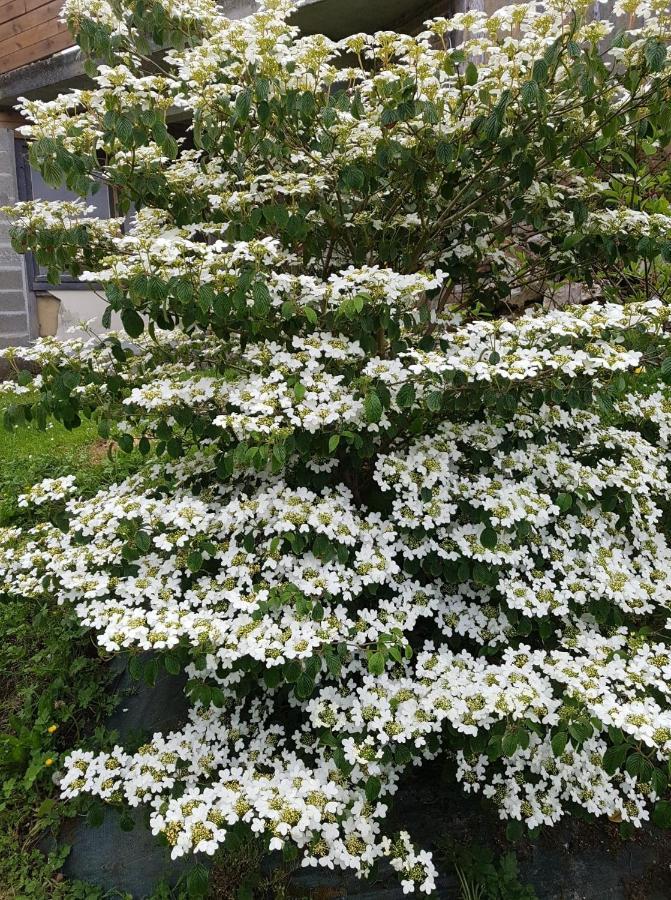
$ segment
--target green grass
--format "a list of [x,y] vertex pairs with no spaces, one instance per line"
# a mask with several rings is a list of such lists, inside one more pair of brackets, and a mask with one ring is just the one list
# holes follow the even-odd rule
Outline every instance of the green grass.
[[36,424],[28,423],[9,431],[4,427],[0,432],[0,452],[3,462],[1,470],[3,481],[9,468],[7,464],[9,456],[12,456],[14,465],[23,468],[31,465],[31,458],[53,461],[64,453],[69,457],[87,447],[95,438],[95,426],[85,420],[80,427],[71,431],[66,430],[60,423],[54,422],[50,423],[45,431],[40,430]]
[[[102,485],[123,477],[133,465],[123,454],[112,459],[108,458],[106,445],[97,438],[95,424],[85,421],[79,428],[69,431],[57,422],[49,422],[45,431],[40,430],[35,424],[24,424],[10,431],[0,425],[0,526],[19,523],[23,516],[16,504],[16,497],[31,485],[44,478],[75,474],[84,492],[92,492]],[[3,414],[0,406],[0,419]]]

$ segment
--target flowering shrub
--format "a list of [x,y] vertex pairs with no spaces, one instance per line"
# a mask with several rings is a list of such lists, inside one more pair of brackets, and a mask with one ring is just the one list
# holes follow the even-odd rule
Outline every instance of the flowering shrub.
[[[535,829],[577,810],[636,826],[671,819],[666,775],[671,754],[670,308],[664,292],[671,228],[665,155],[671,131],[667,3],[625,1],[631,28],[616,36],[609,21],[589,21],[562,0],[432,20],[417,38],[388,32],[331,40],[298,35],[285,0],[269,0],[251,18],[229,22],[212,2],[66,0],[65,16],[85,52],[97,86],[49,101],[24,101],[31,158],[46,180],[86,194],[102,183],[114,188],[120,213],[135,209],[131,226],[89,218],[84,204],[23,203],[13,209],[15,247],[33,251],[55,279],[61,269],[101,285],[127,331],[85,341],[42,340],[22,354],[42,366],[32,393],[7,411],[9,423],[55,415],[71,428],[88,416],[127,453],[135,447],[148,458],[143,471],[88,499],[68,479],[40,484],[21,502],[47,505],[53,521],[0,534],[2,589],[30,597],[51,594],[68,603],[109,652],[154,651],[170,673],[186,669],[193,710],[184,728],[154,737],[136,752],[72,752],[60,784],[66,798],[88,792],[112,803],[149,804],[153,831],[165,835],[174,855],[214,851],[237,826],[265,836],[270,849],[301,850],[303,863],[365,872],[386,856],[407,890],[433,891],[435,872],[429,853],[384,830],[387,807],[407,769],[439,755],[451,757],[463,788],[491,797],[502,817]],[[169,110],[189,124],[178,139],[165,126]]]

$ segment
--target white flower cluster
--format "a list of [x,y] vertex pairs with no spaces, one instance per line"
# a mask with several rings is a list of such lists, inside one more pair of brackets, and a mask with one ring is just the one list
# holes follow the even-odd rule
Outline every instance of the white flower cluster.
[[121,229],[124,220],[120,218],[98,219],[91,214],[96,211],[94,207],[81,200],[63,201],[31,201],[18,202],[8,209],[17,227],[31,230],[40,229],[71,232],[76,226],[85,225],[90,238],[96,238],[103,242],[112,238],[121,239]]
[[[616,822],[625,821],[639,827],[649,818],[647,803],[656,796],[646,785],[637,783],[637,779],[624,771],[615,778],[607,776],[603,768],[603,756],[608,747],[605,742],[595,738],[588,739],[578,750],[568,743],[559,758],[553,750],[549,739],[542,739],[532,734],[528,748],[516,750],[502,771],[488,777],[489,761],[485,754],[469,760],[459,751],[459,777],[463,780],[466,790],[479,791],[496,803],[503,818],[522,819],[532,828],[556,824],[565,804],[574,803],[595,816],[605,816]],[[534,781],[528,780],[527,773],[533,773]]]
[[[493,107],[483,107],[483,97],[502,102],[507,115],[498,116],[500,129],[512,135],[535,64],[566,31],[575,10],[563,0],[506,6],[489,17],[477,10],[426,22],[426,30],[414,37],[389,32],[351,36],[338,43],[319,35],[300,37],[289,19],[295,5],[285,0],[265,0],[254,15],[232,22],[209,0],[188,4],[167,0],[154,4],[178,30],[199,32],[201,39],[184,49],[168,51],[160,62],[160,74],[147,74],[133,49],[138,28],[103,0],[67,0],[63,14],[77,32],[86,19],[122,41],[118,64],[99,66],[95,90],[77,90],[51,101],[22,100],[22,110],[32,123],[22,129],[25,136],[50,143],[45,156],[52,160],[56,144],[91,161],[103,153],[106,159],[105,177],[118,184],[131,177],[162,178],[175,197],[196,199],[208,213],[206,221],[160,227],[150,206],[138,214],[147,227],[120,238],[113,255],[101,247],[99,268],[90,270],[92,280],[123,279],[150,268],[155,275],[178,271],[210,284],[224,278],[231,260],[221,244],[211,247],[197,238],[216,226],[223,237],[229,229],[227,217],[247,219],[268,203],[287,202],[286,212],[297,213],[301,199],[310,198],[315,205],[304,214],[311,228],[326,216],[331,226],[342,214],[344,227],[351,232],[366,224],[381,237],[402,234],[410,244],[428,229],[427,217],[412,200],[396,197],[393,178],[380,195],[380,203],[343,210],[318,208],[321,197],[338,198],[341,168],[372,160],[387,133],[401,149],[420,147],[427,136],[426,121],[432,123],[431,138],[448,145],[467,141],[472,127]],[[114,112],[132,130],[132,116],[163,125],[168,109],[178,107],[205,122],[246,100],[254,88],[254,78],[264,79],[264,104],[294,90],[328,98],[334,82],[344,77],[366,113],[330,102],[324,126],[329,140],[307,147],[293,140],[287,166],[253,154],[233,173],[219,156],[196,148],[183,149],[175,160],[153,133],[133,151],[110,136],[109,117]],[[529,191],[553,192],[567,228],[574,198],[587,198],[593,207],[585,228],[600,234],[664,232],[666,215],[631,209],[623,202],[603,204],[603,191],[586,191],[586,179],[564,160],[535,171]],[[671,19],[663,1],[632,3],[629,45],[606,50],[623,68],[639,66],[649,40],[666,40]],[[423,254],[431,270],[437,261],[450,270],[461,259],[476,262],[486,251],[494,261],[501,254],[464,214],[464,224],[434,256]],[[558,79],[557,125],[581,137],[600,125],[579,103],[566,102]],[[412,106],[388,122],[390,96],[402,85],[410,70],[417,85]],[[605,88],[603,99],[625,114],[632,99],[620,80]],[[576,32],[575,42],[597,45],[608,30],[608,23],[594,20]],[[441,217],[442,167],[428,174],[427,192]],[[464,80],[456,53],[478,58],[477,78]],[[26,227],[40,227],[38,209],[24,206],[15,212]],[[336,245],[328,257],[338,265],[351,264],[351,251]],[[252,103],[249,113],[262,138],[264,122]],[[449,46],[448,34],[462,31],[466,40],[457,48]],[[627,173],[612,172],[616,181],[626,181]],[[89,219],[88,230],[106,228]],[[506,222],[506,215],[493,215],[492,221]],[[210,222],[212,210],[224,217]],[[463,174],[477,179],[477,169]]]
[[[367,799],[364,786],[369,771],[379,771],[379,767],[356,767],[346,778],[324,749],[314,748],[314,738],[305,732],[294,737],[303,753],[294,751],[283,726],[271,721],[272,705],[269,701],[238,704],[233,711],[195,708],[185,729],[165,736],[156,734],[132,756],[116,746],[111,753],[96,756],[79,750],[69,757],[69,769],[60,785],[65,796],[73,797],[85,789],[108,801],[125,801],[133,806],[150,801],[153,809],[151,820],[153,831],[165,833],[174,859],[192,850],[212,854],[224,839],[229,827],[243,821],[256,833],[270,833],[270,849],[280,849],[290,840],[304,850],[303,865],[348,869],[364,875],[378,858],[387,856],[409,885],[430,894],[435,885],[435,869],[427,852],[416,852],[404,832],[394,844],[381,834],[380,824],[388,807],[383,801]],[[392,768],[381,782],[381,794],[394,794],[397,778]],[[186,786],[179,798],[165,802],[162,795],[178,781]],[[230,679],[226,707],[233,706],[235,677]],[[301,756],[312,748],[312,763],[307,765]]]
[[[3,535],[2,589],[29,596],[42,594],[45,575],[59,600],[73,602],[82,621],[94,627],[106,649],[172,647],[185,640],[205,654],[193,677],[214,679],[227,699],[221,712],[197,705],[187,728],[153,741],[133,756],[118,748],[110,755],[73,754],[62,786],[68,796],[87,790],[107,799],[152,803],[152,827],[167,834],[176,854],[194,849],[212,852],[236,820],[273,833],[276,847],[289,838],[306,849],[306,864],[339,865],[363,872],[386,847],[378,831],[385,804],[369,804],[361,790],[372,775],[394,792],[399,769],[389,748],[406,747],[415,761],[435,755],[448,722],[456,733],[474,736],[501,723],[530,723],[543,730],[491,774],[488,759],[460,757],[460,777],[470,790],[482,784],[506,817],[521,818],[530,825],[555,822],[573,802],[592,812],[641,824],[655,795],[626,772],[608,776],[597,763],[606,745],[598,734],[580,748],[569,745],[558,761],[550,754],[549,730],[572,718],[588,720],[597,731],[618,728],[665,760],[671,752],[671,710],[659,700],[671,691],[671,654],[665,643],[637,638],[622,625],[613,635],[601,634],[593,617],[601,602],[636,615],[669,610],[671,549],[658,527],[660,513],[653,498],[668,499],[670,453],[648,443],[637,431],[601,424],[594,412],[570,413],[546,406],[507,422],[446,423],[432,436],[379,457],[374,478],[392,502],[386,515],[358,512],[345,486],[313,492],[268,479],[242,496],[219,490],[195,496],[184,487],[157,497],[156,466],[146,476],[155,488],[144,492],[138,477],[85,501],[69,500],[70,535],[42,523],[17,550],[14,529]],[[271,700],[249,704],[234,699],[240,661],[255,660],[268,670],[317,659],[318,695],[304,702],[291,698],[307,715],[300,733],[285,736]],[[427,644],[415,662],[394,662],[381,677],[365,673],[366,654],[390,633],[407,641],[421,619],[434,624],[436,644]],[[528,617],[551,617],[558,650],[535,650],[514,641],[516,609]],[[403,568],[431,560],[446,577],[450,566],[465,567],[450,595],[444,582],[410,576]],[[611,490],[631,502],[627,530],[598,505]],[[342,740],[347,776],[315,737],[325,728]],[[329,647],[346,647],[342,677],[334,682],[326,665]],[[142,555],[124,574],[121,564],[123,546],[141,536]],[[489,662],[465,649],[471,643],[501,648],[500,662]],[[430,884],[430,862],[411,855],[408,867]],[[478,584],[478,564],[498,573],[491,584]],[[177,800],[167,800],[177,780],[193,785]],[[181,465],[183,480],[204,469]],[[467,642],[459,653],[447,648],[454,639]],[[487,527],[496,533],[495,546],[483,540]],[[562,496],[574,497],[572,509],[563,509]]]
[[[390,388],[391,413],[403,413],[402,394],[403,386],[413,386],[413,403],[423,406],[431,394],[455,391],[453,385],[541,380],[558,375],[568,381],[582,374],[607,380],[615,372],[637,369],[643,360],[642,351],[628,349],[623,336],[632,329],[653,336],[661,335],[670,315],[669,308],[656,299],[635,305],[593,304],[522,317],[514,322],[503,320],[478,322],[443,332],[440,350],[404,352],[394,359],[366,356],[359,342],[334,333],[320,332],[293,337],[287,348],[276,342],[255,343],[243,351],[231,347],[225,358],[236,366],[221,377],[201,371],[216,361],[219,347],[215,338],[190,338],[178,331],[160,333],[162,349],[179,354],[180,362],[147,364],[146,353],[156,349],[148,338],[139,342],[137,355],[131,357],[122,373],[130,390],[123,401],[130,415],[167,412],[179,406],[202,412],[216,426],[240,440],[260,436],[287,435],[295,431],[339,431],[353,426],[377,432],[390,424],[387,410],[376,421],[368,421],[364,399],[371,381],[378,381]],[[24,359],[45,364],[78,363],[103,375],[112,367],[111,344],[118,336],[105,339],[58,341],[42,339],[19,355]],[[352,380],[357,376],[364,379],[358,392]],[[0,354],[12,359],[17,353],[12,348]],[[397,276],[390,272],[391,291]]]
[[[238,823],[269,837],[272,850],[296,844],[306,865],[365,872],[386,857],[406,891],[434,891],[436,873],[429,853],[384,833],[388,807],[406,768],[442,754],[456,758],[458,781],[494,800],[503,816],[537,828],[576,809],[640,826],[663,795],[671,750],[671,393],[660,376],[668,367],[671,307],[650,290],[644,300],[601,290],[614,248],[661,254],[670,224],[659,182],[629,172],[634,133],[640,167],[661,150],[650,135],[660,134],[671,19],[661,0],[621,0],[632,21],[626,37],[596,60],[610,23],[579,21],[566,0],[509,5],[489,17],[477,10],[429,21],[420,35],[299,36],[288,0],[265,0],[253,16],[231,22],[211,0],[150,0],[139,17],[136,1],[67,0],[63,15],[95,56],[109,53],[92,86],[50,102],[22,100],[32,158],[53,181],[115,184],[122,210],[136,204],[129,222],[96,220],[85,203],[17,205],[14,242],[61,267],[63,258],[104,289],[128,332],[0,351],[11,367],[27,360],[42,371],[24,395],[36,413],[93,419],[123,449],[151,457],[137,475],[83,498],[72,478],[48,479],[20,497],[19,506],[44,506],[32,527],[0,529],[0,591],[70,604],[107,653],[149,651],[186,669],[192,706],[187,723],[170,734],[156,734],[135,752],[72,752],[60,783],[65,797],[93,794],[111,803],[148,804],[152,830],[165,835],[174,855],[215,851]],[[517,315],[529,291],[544,297],[572,278],[590,285],[591,303]],[[148,73],[142,20],[183,36],[180,48],[155,54]],[[597,147],[611,162],[607,178],[579,160]],[[165,124],[176,108],[190,125],[177,140]]]
[[63,500],[76,493],[76,476],[70,475],[57,478],[47,478],[32,486],[27,493],[19,495],[17,503],[20,507],[39,506],[49,503]]

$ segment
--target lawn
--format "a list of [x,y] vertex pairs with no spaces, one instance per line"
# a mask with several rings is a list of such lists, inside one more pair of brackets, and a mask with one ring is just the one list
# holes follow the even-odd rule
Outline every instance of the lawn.
[[14,524],[19,514],[15,499],[26,487],[44,478],[70,474],[75,474],[93,488],[112,474],[116,466],[107,457],[104,445],[97,438],[95,426],[89,422],[84,422],[81,427],[68,432],[59,422],[49,422],[44,432],[34,423],[25,424],[10,431],[0,425],[0,525]]

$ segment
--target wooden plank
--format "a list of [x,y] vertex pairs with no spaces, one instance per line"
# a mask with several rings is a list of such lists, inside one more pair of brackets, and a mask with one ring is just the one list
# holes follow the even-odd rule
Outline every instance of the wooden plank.
[[46,40],[57,36],[67,30],[67,26],[62,23],[54,16],[51,20],[43,21],[36,25],[17,34],[14,34],[0,41],[0,60],[4,60],[6,56],[14,52],[42,42]]
[[53,37],[49,37],[37,44],[32,45],[4,56],[0,55],[0,73],[8,72],[33,62],[50,56],[73,45],[73,40],[68,31],[64,30]]
[[5,23],[45,4],[46,0],[0,0],[0,23]]
[[0,23],[3,23],[23,14],[26,12],[26,0],[10,0],[7,2],[0,4]]
[[3,39],[8,28],[7,34],[21,34],[37,26],[46,21],[52,20],[58,17],[63,4],[61,0],[49,0],[41,6],[5,24],[2,35]]

